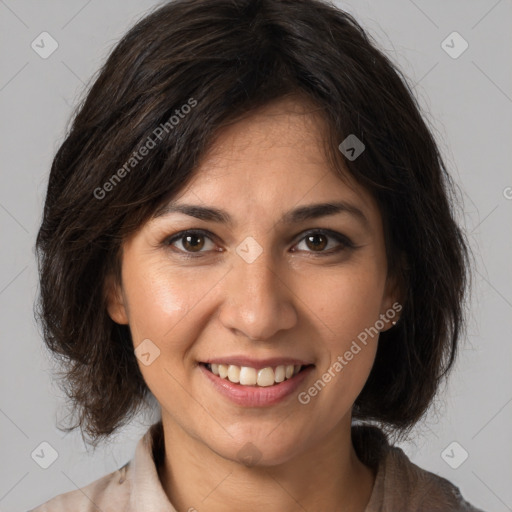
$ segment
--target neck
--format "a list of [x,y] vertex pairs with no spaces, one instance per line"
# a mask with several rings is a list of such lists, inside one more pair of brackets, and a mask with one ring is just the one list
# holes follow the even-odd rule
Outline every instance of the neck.
[[248,467],[238,462],[220,456],[199,440],[191,437],[174,422],[168,418],[163,419],[165,451],[164,461],[159,471],[163,488],[176,510],[192,511],[206,509],[210,512],[222,512],[228,509],[246,512],[263,509],[269,511],[292,512],[308,510],[326,510],[344,512],[363,512],[369,502],[375,479],[374,472],[359,460],[352,444],[350,433],[350,417],[341,423],[322,441],[283,463],[277,465]]

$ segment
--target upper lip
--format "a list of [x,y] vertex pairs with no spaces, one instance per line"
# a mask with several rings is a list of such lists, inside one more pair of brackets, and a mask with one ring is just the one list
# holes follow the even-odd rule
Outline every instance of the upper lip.
[[208,359],[202,362],[206,364],[222,364],[250,367],[257,369],[260,369],[268,367],[272,367],[274,368],[281,365],[300,365],[305,366],[313,363],[308,361],[289,357],[275,357],[271,358],[257,359],[245,356],[228,356],[224,357],[217,357]]

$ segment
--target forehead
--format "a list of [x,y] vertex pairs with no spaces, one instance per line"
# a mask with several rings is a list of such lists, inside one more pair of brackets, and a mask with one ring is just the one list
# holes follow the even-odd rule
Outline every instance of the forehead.
[[244,223],[278,214],[295,206],[324,202],[344,201],[358,207],[369,220],[379,221],[380,216],[375,202],[369,193],[354,180],[345,169],[342,180],[326,157],[324,146],[327,134],[327,127],[320,111],[313,105],[296,98],[288,98],[279,100],[256,111],[250,115],[221,129],[200,162],[190,183],[172,202],[213,206],[234,212],[233,217],[243,219]]
[[259,168],[261,172],[274,171],[280,174],[304,173],[319,168],[327,170],[327,162],[321,146],[326,135],[326,125],[317,107],[296,97],[281,99],[263,107],[242,119],[221,129],[212,143],[199,166],[204,178],[213,177],[229,170]]

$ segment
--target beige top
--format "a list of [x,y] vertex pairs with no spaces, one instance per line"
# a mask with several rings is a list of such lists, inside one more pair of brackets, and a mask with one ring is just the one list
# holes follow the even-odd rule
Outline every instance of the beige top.
[[[411,462],[400,448],[391,446],[378,428],[370,426],[352,426],[352,440],[359,457],[367,465],[377,470],[375,484],[365,512],[484,512],[473,507],[462,498],[458,488],[445,479],[420,468]],[[164,451],[162,421],[151,426],[143,437],[138,441],[133,459],[116,471],[106,475],[82,488],[59,495],[36,508],[32,512],[113,512],[177,512],[165,493],[158,476],[157,468],[161,462]],[[194,510],[193,506],[188,510]]]

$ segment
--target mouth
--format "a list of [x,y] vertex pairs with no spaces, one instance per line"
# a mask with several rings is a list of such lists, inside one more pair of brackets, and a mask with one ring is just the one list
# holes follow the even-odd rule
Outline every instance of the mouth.
[[258,361],[242,357],[233,357],[228,360],[220,360],[199,362],[198,367],[208,383],[218,393],[226,398],[232,403],[245,408],[258,408],[272,406],[282,403],[287,404],[296,394],[305,381],[314,371],[315,365],[294,359],[275,359]]
[[271,365],[260,368],[249,366],[243,366],[234,364],[201,362],[200,365],[219,378],[241,386],[254,387],[273,387],[278,385],[293,378],[298,374],[315,365],[309,364],[289,364]]

